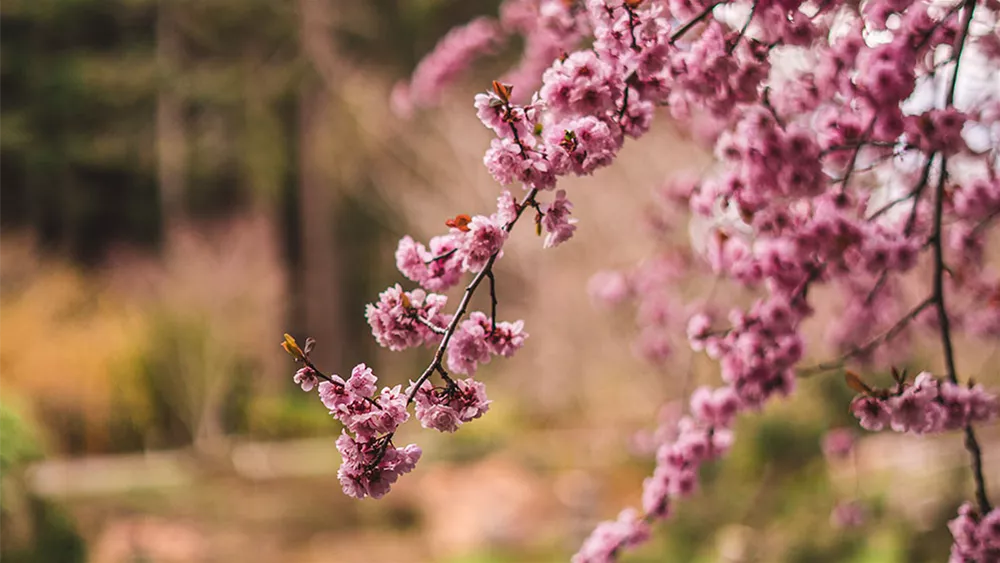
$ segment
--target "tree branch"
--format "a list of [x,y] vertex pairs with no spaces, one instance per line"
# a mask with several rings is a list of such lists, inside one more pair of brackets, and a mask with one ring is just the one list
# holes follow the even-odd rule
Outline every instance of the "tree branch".
[[[946,168],[947,160],[943,158],[941,174],[935,194],[934,229],[931,239],[934,257],[933,278],[933,300],[937,313],[947,375],[951,383],[958,384],[957,372],[951,335],[950,322],[947,312],[944,287],[944,273],[946,268],[943,255],[942,226],[944,191],[947,177]],[[971,456],[971,467],[975,483],[977,503],[982,514],[990,513],[991,505],[986,492],[986,487],[982,467],[982,453],[971,423],[964,427],[965,445]]]
[[684,24],[676,31],[671,36],[669,42],[672,45],[696,25],[708,17],[716,7],[727,2],[721,1],[712,3],[708,6],[700,13],[691,20]]
[[498,299],[496,293],[496,284],[495,277],[492,271],[486,273],[490,283],[491,311],[491,334],[495,333],[496,329],[496,323]]
[[932,296],[922,302],[900,319],[887,331],[871,340],[863,346],[856,347],[835,360],[797,370],[797,376],[806,377],[823,372],[842,368],[847,361],[855,357],[869,353],[882,344],[894,338],[914,319],[927,308],[934,304],[934,297]]
[[[444,336],[430,363],[415,383],[407,397],[407,404],[412,402],[418,390],[422,385],[435,371],[440,369],[447,347],[467,309],[473,295],[484,279],[492,276],[492,268],[498,256],[499,251],[491,256],[481,271],[477,273],[465,290],[451,321],[445,329]],[[514,219],[502,228],[509,233],[515,224],[526,209],[534,204],[534,199],[538,192],[538,188],[533,188],[518,205]]]
[[[941,339],[948,379],[954,384],[958,384],[958,379],[944,289],[944,273],[946,268],[943,249],[942,224],[947,173],[947,159],[942,157],[941,172],[935,195],[934,223],[931,241],[934,255],[933,280],[933,297],[938,316]],[[975,493],[979,511],[984,515],[991,511],[991,506],[986,490],[986,485],[982,467],[982,452],[971,424],[966,424],[964,429],[965,445],[971,456],[971,468],[975,484]],[[963,6],[966,12],[961,33],[954,57],[955,65],[945,103],[946,108],[953,105],[961,59],[976,5],[976,0],[966,0]]]

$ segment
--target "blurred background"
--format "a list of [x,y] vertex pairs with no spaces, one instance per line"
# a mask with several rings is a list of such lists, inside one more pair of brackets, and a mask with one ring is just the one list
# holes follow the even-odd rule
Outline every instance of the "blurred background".
[[[494,402],[488,415],[451,436],[405,426],[402,443],[419,442],[425,457],[381,502],[345,498],[336,479],[338,427],[312,395],[303,394],[291,381],[295,366],[279,347],[282,332],[316,337],[318,366],[340,374],[365,361],[390,385],[415,377],[430,358],[428,350],[391,355],[375,347],[362,310],[384,287],[400,281],[391,252],[404,232],[423,240],[443,230],[444,218],[492,210],[498,189],[480,162],[491,135],[475,118],[471,97],[516,60],[518,45],[479,65],[436,109],[403,122],[388,111],[390,90],[451,26],[497,9],[493,0],[5,0],[0,8],[0,181],[0,376],[0,556],[5,561],[99,562],[222,561],[487,563],[566,561],[595,523],[638,501],[642,479],[653,467],[639,440],[694,381],[716,382],[714,365],[679,348],[673,360],[655,370],[632,356],[633,313],[593,308],[585,287],[594,271],[629,267],[655,247],[640,225],[655,191],[671,173],[704,171],[710,156],[665,117],[641,143],[628,143],[616,167],[567,184],[581,223],[574,243],[545,251],[530,229],[515,234],[497,271],[501,319],[525,318],[531,337],[519,356],[481,369]],[[836,374],[804,381],[796,398],[739,423],[737,446],[729,459],[706,470],[703,492],[681,506],[650,544],[625,561],[944,561],[951,541],[944,524],[969,491],[965,455],[956,435],[923,440],[889,435],[863,438],[848,459],[828,460],[821,445],[827,428],[853,425],[845,410],[851,395]],[[994,348],[962,342],[965,367],[996,383]],[[986,428],[987,478],[1000,490],[997,432]],[[862,509],[850,518],[830,518],[836,506],[855,500]],[[691,279],[690,295],[704,294],[712,279]],[[937,361],[929,345],[913,363]],[[717,288],[716,294],[738,300],[735,288]]]

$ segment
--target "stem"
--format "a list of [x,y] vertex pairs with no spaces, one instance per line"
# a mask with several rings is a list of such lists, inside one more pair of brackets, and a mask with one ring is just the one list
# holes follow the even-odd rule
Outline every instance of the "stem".
[[983,230],[993,220],[1000,216],[1000,208],[997,208],[980,221],[972,228],[971,233],[973,234],[977,234]]
[[867,218],[867,221],[871,221],[879,217],[890,210],[897,205],[904,202],[917,195],[915,191],[911,191],[906,195],[893,200],[884,205]]
[[976,0],[966,0],[963,6],[967,11],[964,21],[961,35],[956,50],[954,58],[955,62],[950,85],[945,102],[946,107],[953,105],[955,95],[960,64],[963,51],[968,35],[976,4]]
[[937,153],[931,153],[929,157],[917,186],[913,192],[914,202],[905,226],[904,233],[907,237],[910,235],[915,224],[917,209],[922,193],[928,184],[934,158]]
[[770,96],[771,86],[764,87],[762,98],[762,103],[772,116],[781,129],[785,130],[785,125],[783,119],[779,115],[770,100]]
[[672,45],[684,35],[692,28],[710,15],[716,6],[726,3],[723,1],[719,1],[713,3],[708,6],[700,13],[691,20],[684,24],[676,31],[671,36],[669,42]]
[[441,335],[445,334],[446,329],[434,324],[427,319],[423,318],[418,315],[415,315],[415,318],[422,324],[428,328],[433,332]]
[[304,364],[312,370],[318,376],[331,384],[338,385],[339,383],[335,382],[332,378],[326,375],[322,372],[307,358],[303,358]]
[[[821,151],[819,155],[825,156],[835,152],[858,149],[859,145],[866,145],[872,147],[891,148],[896,147],[899,143],[887,141],[863,141],[858,144],[853,144],[835,145]],[[909,144],[907,147],[911,147]]]
[[881,273],[875,284],[866,297],[865,302],[865,306],[870,306],[875,297],[885,284],[888,278],[889,268],[884,268]]
[[[950,381],[957,385],[958,381],[951,335],[950,322],[947,312],[944,287],[944,276],[945,266],[943,253],[942,228],[944,193],[947,175],[946,168],[947,161],[943,157],[941,174],[935,194],[934,229],[931,239],[934,257],[933,280],[933,302],[936,307],[947,374]],[[976,498],[981,514],[985,515],[991,511],[991,505],[987,495],[982,466],[982,453],[971,424],[966,424],[964,431],[966,449],[970,452],[972,470],[976,491]]]
[[864,345],[853,349],[835,360],[798,370],[798,376],[805,377],[818,373],[842,368],[847,360],[870,352],[882,344],[894,338],[914,319],[927,308],[935,303],[934,295],[926,299],[899,320],[889,329],[884,333],[874,338]]
[[[303,360],[304,364],[312,370],[319,377],[335,386],[343,386],[343,384],[334,380],[319,370],[309,359],[304,357]],[[366,401],[380,409],[381,407],[373,397],[363,397]]]
[[843,178],[834,182],[835,183],[842,183],[842,190],[846,190],[850,179],[855,170],[857,160],[862,147],[867,143],[867,139],[870,135],[876,122],[876,118],[873,117],[855,148],[847,167],[845,174]]
[[[933,233],[931,240],[934,258],[933,279],[933,298],[937,310],[946,369],[949,380],[957,385],[958,381],[951,335],[950,322],[947,312],[944,285],[945,266],[943,248],[942,225],[945,189],[947,177],[947,159],[942,155],[941,172],[936,191],[935,200]],[[972,471],[975,484],[975,494],[980,513],[984,516],[991,511],[991,506],[986,490],[986,485],[982,467],[982,452],[971,424],[967,424],[964,429],[965,447],[970,453]],[[963,7],[966,11],[962,31],[954,56],[955,64],[945,102],[945,108],[953,106],[961,58],[976,5],[976,0],[966,0]]]
[[956,4],[939,20],[935,22],[931,28],[925,33],[920,42],[917,43],[914,50],[919,52],[930,40],[936,31],[954,15],[963,5],[961,4]]
[[508,123],[513,135],[515,141],[519,148],[522,159],[528,159],[524,146],[521,141],[516,127],[513,121]]
[[627,11],[628,17],[628,21],[630,30],[631,42],[631,49],[637,52],[641,50],[638,45],[635,33],[635,15],[630,6],[625,2],[622,7]]
[[623,96],[622,105],[618,113],[619,124],[627,111],[629,92],[630,88],[626,80]]
[[455,248],[434,257],[428,261],[424,263],[428,265],[440,260],[446,259],[446,258],[455,254],[459,249]]
[[753,19],[757,7],[757,3],[755,0],[751,5],[750,11],[746,21],[740,30],[738,35],[731,46],[729,48],[727,54],[731,55],[735,50],[745,35],[747,30]]
[[491,310],[491,335],[495,333],[496,329],[496,323],[498,299],[496,293],[496,285],[495,276],[491,270],[487,274],[490,284]]

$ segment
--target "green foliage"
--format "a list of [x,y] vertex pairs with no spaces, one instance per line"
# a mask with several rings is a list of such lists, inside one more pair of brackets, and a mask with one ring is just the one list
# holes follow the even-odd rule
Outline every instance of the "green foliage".
[[11,410],[9,404],[0,404],[0,492],[0,560],[13,563],[53,561],[72,563],[85,561],[85,546],[74,525],[61,508],[34,495],[27,489],[22,470],[27,463],[41,459],[42,449],[37,433],[28,421]]
[[[16,517],[27,517],[30,521],[31,536],[27,539],[17,538],[5,538],[0,549],[0,557],[7,563],[27,563],[42,562],[81,563],[86,560],[86,546],[71,520],[61,508],[47,501],[32,496],[27,498],[25,509],[26,514],[20,514]],[[9,523],[3,527],[9,529]],[[9,516],[5,513],[4,520]]]
[[0,458],[0,475],[4,475],[18,467],[42,457],[42,448],[35,430],[20,416],[11,409],[8,404],[0,404]]

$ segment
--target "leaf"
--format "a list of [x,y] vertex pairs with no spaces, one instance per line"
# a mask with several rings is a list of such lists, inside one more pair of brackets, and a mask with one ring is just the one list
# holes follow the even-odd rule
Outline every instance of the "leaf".
[[492,84],[493,91],[505,104],[509,102],[510,97],[513,87],[512,85],[502,83],[498,81],[494,80]]
[[304,353],[299,347],[294,338],[287,333],[284,333],[284,342],[281,344],[285,351],[297,361],[304,359]]
[[853,390],[859,393],[863,393],[871,395],[874,393],[874,390],[862,381],[859,376],[850,370],[845,370],[845,380],[848,386]]
[[468,226],[471,221],[471,217],[466,214],[458,214],[455,218],[446,220],[445,225],[452,228],[456,228],[463,232],[467,232],[471,229]]

